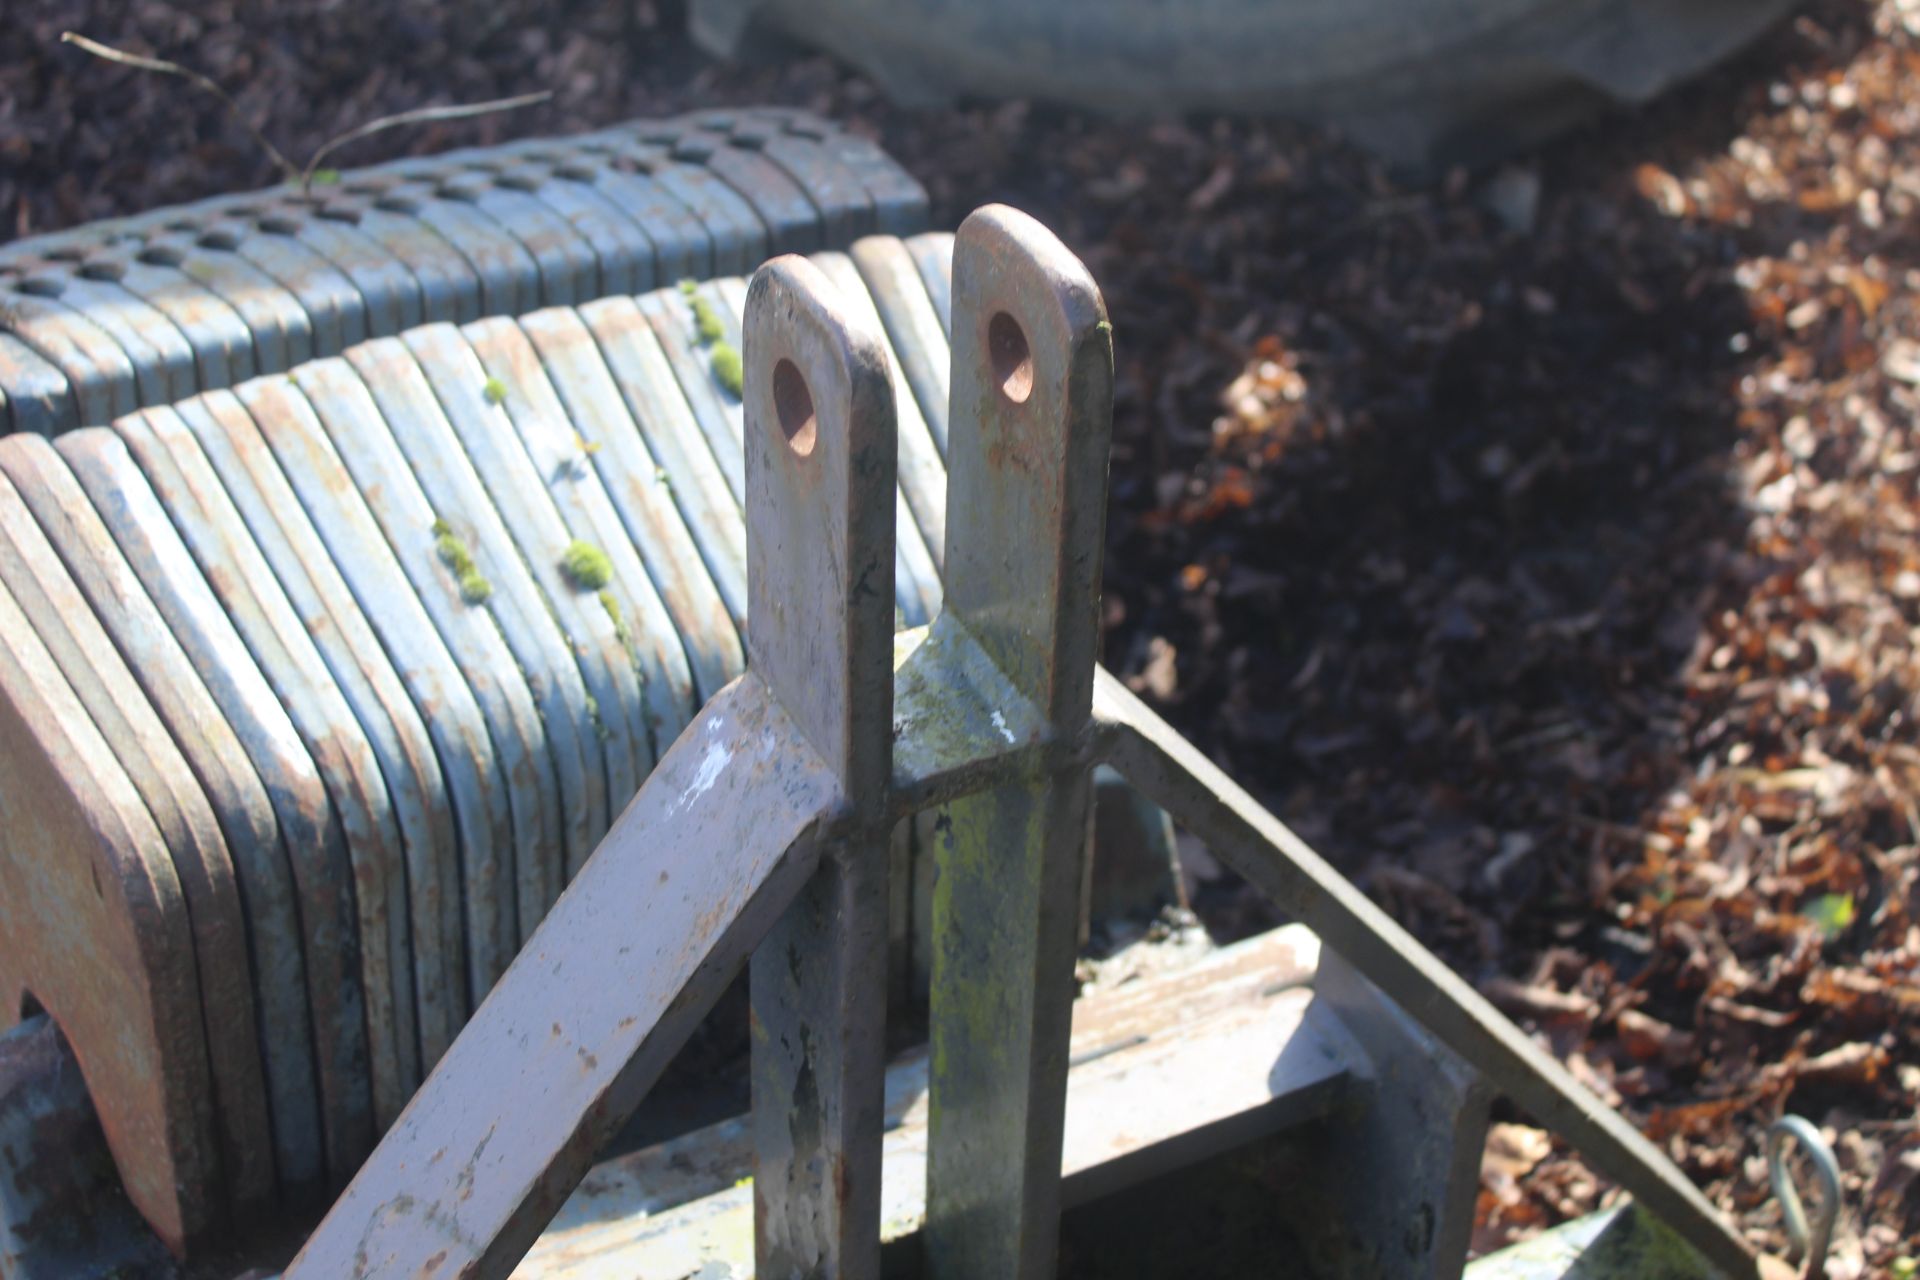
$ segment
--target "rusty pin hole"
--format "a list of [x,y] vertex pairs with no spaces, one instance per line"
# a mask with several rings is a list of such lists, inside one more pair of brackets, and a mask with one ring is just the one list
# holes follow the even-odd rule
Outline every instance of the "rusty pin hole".
[[782,358],[776,363],[772,377],[772,392],[777,419],[789,447],[800,457],[809,457],[816,444],[818,431],[814,405],[804,377],[790,359]]
[[987,337],[988,354],[992,365],[994,380],[1003,395],[1013,404],[1024,404],[1031,394],[1034,376],[1032,355],[1026,335],[1017,321],[1006,311],[995,313],[989,323]]

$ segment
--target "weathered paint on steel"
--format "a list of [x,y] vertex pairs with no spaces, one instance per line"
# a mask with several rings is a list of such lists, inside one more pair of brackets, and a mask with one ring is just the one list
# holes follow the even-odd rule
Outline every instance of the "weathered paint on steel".
[[653,327],[658,346],[665,355],[700,432],[719,465],[735,505],[744,508],[744,458],[736,412],[729,412],[731,397],[719,387],[710,368],[710,352],[702,346],[696,334],[694,313],[688,301],[675,290],[661,290],[634,300]]
[[211,1079],[200,1021],[194,950],[184,898],[162,841],[137,792],[11,596],[0,590],[0,756],[9,785],[0,789],[0,820],[9,836],[0,870],[0,994],[9,1010],[22,1009],[29,997],[52,1016],[74,1048],[129,1198],[170,1249],[180,1253],[223,1225]]
[[[456,825],[436,830],[441,864],[431,894],[419,892],[420,882],[410,868],[409,897],[417,965],[437,954],[443,967],[441,1001],[419,999],[422,1064],[426,1070],[441,1056],[478,999],[470,994],[465,892],[491,896],[511,889],[511,879],[497,874],[501,864],[511,862],[509,801],[485,718],[455,660],[451,656],[327,438],[303,389],[269,378],[236,389],[258,430],[258,441],[246,441],[248,449],[270,449],[278,471],[313,524],[326,558],[337,568],[405,684],[432,741]],[[421,947],[422,937],[438,935],[438,951]],[[416,979],[416,993],[432,990],[432,978]],[[314,366],[306,366],[301,377],[312,382]],[[260,458],[250,463],[264,471],[270,461]]]
[[445,903],[459,899],[457,828],[430,732],[407,689],[260,434],[250,407],[267,416],[287,405],[287,379],[263,379],[242,390],[251,394],[217,391],[176,407],[320,652],[380,764],[403,854],[398,896],[389,903],[396,936],[404,938],[412,966],[395,974],[395,999],[401,1033],[414,1041],[402,1056],[406,1088],[418,1085],[425,1059],[437,1056],[451,1040],[465,1003],[448,989],[460,979],[463,955],[447,945],[443,926]]
[[[909,627],[923,625],[939,612],[941,593],[940,575],[902,488],[897,484],[895,602],[901,625]],[[696,292],[713,306],[725,330],[725,339],[738,346],[741,341],[741,324],[745,303],[745,282],[732,277],[700,285]],[[736,434],[742,429],[739,405],[726,396],[721,403]]]
[[[170,232],[154,237],[139,250],[142,260],[173,268],[221,298],[244,319],[253,339],[255,371],[262,374],[282,372],[314,356],[313,320],[296,297],[255,266],[235,254],[198,244],[193,233]],[[88,425],[105,422],[89,418]]]
[[260,227],[256,218],[236,218],[213,223],[200,233],[196,244],[204,250],[237,254],[287,290],[308,314],[312,328],[314,357],[333,354],[368,337],[367,303],[353,281],[317,250],[291,234],[274,234]]
[[521,291],[519,308],[512,314],[546,305],[568,305],[600,295],[599,266],[594,249],[568,221],[543,202],[521,190],[495,185],[484,175],[466,172],[441,181],[433,190],[440,200],[469,204],[519,242],[536,266],[536,275]]
[[[490,609],[468,603],[435,549],[434,510],[394,439],[391,428],[356,371],[342,359],[316,362],[302,370],[302,388],[328,438],[295,455],[291,436],[277,436],[271,441],[298,485],[314,475],[330,475],[333,460],[350,474],[359,494],[346,485],[327,487],[343,515],[353,510],[356,495],[379,528],[355,530],[352,542],[335,541],[333,519],[318,521],[338,560],[360,563],[363,547],[369,561],[378,554],[372,539],[381,536],[405,575],[412,595],[426,611],[483,710],[506,785],[510,827],[504,829],[490,805],[488,822],[462,822],[461,840],[470,1001],[476,1007],[506,968],[519,942],[517,897],[521,883],[538,883],[563,860],[560,793],[544,725],[525,672],[506,643]],[[318,514],[318,496],[308,504]]]
[[[595,479],[593,490],[621,522],[657,592],[664,615],[659,621],[639,621],[645,643],[666,644],[670,636],[681,649],[691,683],[689,713],[744,668],[744,655],[733,617],[703,564],[698,544],[675,506],[673,494],[578,311],[551,308],[520,318],[520,327],[535,348],[564,406],[554,421],[537,423],[546,431],[570,422],[578,439],[558,442],[575,450],[566,472],[568,485],[583,483],[580,474],[589,470]],[[679,731],[677,727],[660,740],[667,741]]]
[[[594,336],[613,379],[657,467],[651,477],[678,510],[716,589],[738,627],[746,617],[745,530],[742,508],[677,382],[675,372],[649,317],[636,299],[608,298],[580,308],[578,314]],[[646,483],[646,473],[626,468],[629,486]]]
[[295,885],[320,1092],[322,1133],[328,1173],[342,1179],[371,1146],[373,1134],[366,1025],[345,837],[323,775],[271,685],[267,682],[119,438],[105,428],[69,432],[55,442],[126,559],[240,735],[272,796]]
[[769,231],[757,212],[740,193],[702,166],[680,161],[661,146],[634,142],[630,137],[608,141],[617,148],[615,166],[628,165],[684,204],[705,226],[711,241],[711,275],[751,272],[769,252]]
[[951,267],[954,238],[952,233],[928,232],[907,238],[904,242],[919,270],[937,319],[951,338]]
[[[485,491],[477,499],[489,504],[509,541],[497,548],[501,558],[516,557],[525,566],[525,581],[536,594],[528,602],[548,619],[547,639],[560,645],[558,660],[572,663],[582,687],[581,730],[591,735],[600,776],[587,778],[587,819],[569,848],[561,883],[570,878],[604,833],[612,815],[637,788],[653,758],[638,676],[609,615],[596,596],[570,581],[560,564],[573,538],[521,444],[503,406],[486,390],[492,382],[507,381],[488,370],[461,330],[430,325],[402,337],[438,397],[468,470]],[[492,319],[475,322],[480,326],[511,326],[511,320]]]
[[825,850],[818,870],[756,951],[751,967],[757,1266],[767,1275],[831,1275],[846,1280],[877,1280],[879,1274],[880,1166],[885,1051],[888,799],[892,752],[893,518],[898,433],[887,356],[878,334],[812,263],[789,255],[757,271],[745,306],[745,369],[750,666],[840,779],[852,829]]
[[596,1149],[620,1126],[815,866],[812,836],[842,802],[832,773],[765,687],[751,673],[720,693],[665,757],[385,1140],[288,1269],[286,1280],[354,1275],[506,1278],[586,1170]]
[[447,260],[464,269],[456,253],[442,242],[414,252],[407,261],[394,256],[347,217],[327,216],[315,202],[291,200],[259,218],[256,226],[264,234],[281,239],[294,239],[320,255],[354,285],[365,308],[365,332],[351,341],[395,333],[424,321],[419,274],[428,274]]
[[410,313],[404,291],[400,291],[401,311],[396,328],[373,336],[400,332],[419,323],[469,320],[481,314],[480,278],[468,256],[436,230],[408,214],[385,209],[372,201],[344,199],[326,201],[318,210],[314,224],[329,223],[358,232],[407,269],[419,285],[419,315]]
[[[160,505],[287,711],[325,781],[344,839],[348,876],[334,890],[353,912],[358,987],[366,1018],[366,1070],[371,1080],[374,1125],[384,1129],[405,1101],[404,1043],[396,997],[397,983],[406,981],[404,922],[393,922],[394,888],[404,875],[400,839],[376,757],[301,621],[182,422],[170,409],[152,409],[117,421],[114,429],[139,465]],[[336,1177],[344,1175],[362,1152],[329,1150],[329,1164]]]
[[[266,680],[270,703],[283,709],[301,748],[287,776],[297,790],[279,818],[300,891],[300,918],[307,950],[307,999],[311,1005],[321,1085],[327,1172],[342,1179],[373,1145],[372,1053],[355,892],[355,842],[370,824],[352,765],[357,754],[326,737],[332,731],[296,679],[286,676],[287,662],[256,662],[252,645],[272,643],[275,632],[255,626],[246,638],[231,593],[214,593],[232,574],[203,574],[173,520],[118,434],[83,430],[61,437],[57,445],[176,635],[195,637],[188,649],[211,649],[228,660],[219,672],[200,663],[204,674],[236,677],[248,695],[243,707],[264,719],[270,711],[254,699],[256,674]],[[270,734],[283,727],[277,718],[266,723]],[[345,707],[333,725],[349,723]]]
[[1633,1126],[1572,1079],[1566,1070],[1220,770],[1103,669],[1098,673],[1096,704],[1104,744],[1103,756],[1235,871],[1322,938],[1323,942],[1531,1116],[1565,1138],[1598,1168],[1673,1227],[1729,1276],[1752,1276],[1755,1264],[1749,1247],[1704,1196]]
[[63,271],[56,279],[60,304],[78,311],[115,341],[133,367],[135,391],[143,403],[162,402],[192,394],[198,387],[194,355],[185,338],[163,313],[109,279],[96,279]]
[[[547,746],[555,766],[560,802],[560,842],[519,847],[515,901],[521,941],[529,937],[564,885],[567,861],[581,856],[606,827],[606,775],[595,718],[578,663],[517,546],[421,368],[398,338],[372,341],[348,353],[349,363],[357,370],[386,421],[401,426],[391,434],[434,512],[414,536],[430,547],[435,543],[434,521],[441,521],[467,546],[492,591],[483,608],[495,620],[542,713]],[[485,375],[477,376],[474,391],[480,391]]]
[[303,951],[293,881],[269,787],[191,659],[155,607],[59,454],[41,437],[23,435],[0,442],[0,464],[80,588],[193,769],[221,824],[243,897],[279,1185],[290,1204],[309,1202],[323,1189],[325,1177]]
[[192,350],[200,388],[228,386],[254,374],[253,338],[242,316],[215,293],[194,282],[179,271],[141,259],[130,252],[92,260],[81,270],[109,269],[120,286],[146,300],[171,320]]
[[875,225],[874,211],[864,183],[828,150],[806,135],[788,133],[771,121],[741,119],[723,133],[734,147],[762,154],[801,187],[818,214],[825,245],[845,246],[858,237],[873,233]]
[[[73,391],[76,423],[101,423],[134,407],[136,401],[135,374],[128,357],[106,332],[77,312],[49,298],[24,292],[17,286],[6,295],[8,327],[14,337],[44,361],[58,369]],[[58,278],[36,287],[54,287]]]
[[553,380],[529,331],[542,318],[569,319],[591,355],[591,343],[571,309],[550,309],[513,323],[505,319],[481,322],[464,330],[485,367],[504,382],[508,392],[502,405],[565,530],[605,554],[611,576],[603,588],[562,583],[572,596],[590,595],[612,622],[615,639],[627,652],[638,679],[645,739],[664,749],[690,721],[698,706],[691,670],[672,617],[600,481],[593,459],[609,434],[634,430],[598,360],[579,366],[584,374],[599,373],[599,384],[591,395]]
[[900,371],[911,390],[942,459],[946,453],[950,391],[950,353],[945,323],[937,313],[911,252],[901,240],[890,236],[871,236],[855,242],[849,250],[883,323]]
[[[946,474],[941,453],[920,410],[915,390],[905,375],[905,364],[887,334],[882,318],[853,259],[840,252],[824,252],[813,256],[813,262],[833,281],[862,322],[870,325],[879,336],[889,358],[888,365],[899,410],[899,485],[937,571],[943,566],[946,538]],[[937,349],[929,355],[946,353]]]
[[[1051,738],[1073,743],[1088,721],[1096,653],[1112,389],[1111,341],[1100,293],[1083,265],[1035,220],[1002,205],[970,214],[956,238],[946,571],[947,609],[1039,713]],[[1074,963],[1089,820],[1090,770],[1071,761],[1054,771],[951,803],[937,855],[930,1018],[931,1059],[927,1255],[935,1280],[1051,1276],[1056,1247]]]
[[484,314],[516,314],[537,304],[539,268],[522,244],[488,215],[462,201],[438,199],[430,190],[415,186],[397,186],[376,198],[373,206],[382,212],[404,215],[454,245],[467,260],[478,283],[477,309],[471,314],[462,313],[455,318],[465,322]]
[[671,146],[671,158],[707,169],[738,193],[752,208],[767,231],[769,251],[812,252],[821,246],[820,214],[797,183],[770,160],[710,135],[688,133]]
[[664,286],[690,276],[705,277],[713,273],[713,237],[696,213],[662,184],[639,170],[618,167],[611,158],[581,150],[570,152],[570,158],[554,162],[555,177],[586,186],[626,216],[653,241],[653,268],[639,280],[633,292]]
[[0,383],[6,390],[9,417],[6,428],[13,431],[50,435],[77,427],[76,398],[66,373],[14,334],[0,330]]
[[273,1155],[242,905],[231,858],[211,805],[124,661],[9,480],[0,477],[0,582],[43,644],[144,803],[169,855],[191,931],[200,1003],[199,1023],[207,1046],[225,1197],[236,1212],[256,1210],[274,1196]]
[[492,165],[488,176],[496,186],[525,193],[565,222],[588,248],[594,259],[591,290],[578,293],[577,302],[608,294],[631,294],[656,286],[654,245],[652,236],[589,183],[558,176],[550,166],[523,164],[508,167],[504,162]]

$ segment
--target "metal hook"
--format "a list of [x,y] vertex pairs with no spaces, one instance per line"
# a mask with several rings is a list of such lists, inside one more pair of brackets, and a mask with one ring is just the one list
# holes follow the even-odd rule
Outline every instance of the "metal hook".
[[[1813,1280],[1823,1276],[1825,1260],[1841,1200],[1840,1175],[1835,1156],[1813,1123],[1799,1116],[1789,1114],[1772,1123],[1767,1133],[1767,1154],[1770,1182],[1776,1199],[1780,1201],[1792,1258],[1805,1260],[1804,1275]],[[1806,1152],[1821,1187],[1819,1214],[1810,1235],[1804,1206],[1784,1158],[1788,1139],[1797,1139]]]

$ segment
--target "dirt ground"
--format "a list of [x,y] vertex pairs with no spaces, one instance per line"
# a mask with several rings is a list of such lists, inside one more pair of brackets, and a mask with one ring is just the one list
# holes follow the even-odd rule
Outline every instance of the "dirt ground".
[[[1920,503],[1920,1],[1818,2],[1733,64],[1645,112],[1605,120],[1495,171],[1410,184],[1323,131],[1216,119],[1121,124],[1020,103],[930,113],[892,110],[863,79],[806,55],[744,69],[718,66],[686,44],[677,7],[606,0],[454,0],[401,4],[12,0],[0,10],[0,228],[17,235],[275,180],[271,166],[221,107],[175,83],[94,61],[55,42],[62,28],[191,62],[234,90],[243,111],[296,160],[355,122],[414,106],[552,88],[552,103],[508,116],[386,135],[341,156],[343,165],[734,101],[803,103],[872,133],[927,185],[942,225],[991,198],[1035,212],[1082,254],[1106,289],[1120,363],[1107,584],[1108,662],[1659,1141],[1765,1247],[1784,1246],[1758,1143],[1782,1111],[1809,1115],[1835,1139],[1848,1202],[1829,1276],[1912,1275],[1920,1243]],[[1479,1244],[1487,1247],[1599,1204],[1607,1189],[1576,1159],[1510,1115],[1488,1153]],[[1234,936],[1269,922],[1248,894],[1217,878],[1198,897],[1210,928]]]

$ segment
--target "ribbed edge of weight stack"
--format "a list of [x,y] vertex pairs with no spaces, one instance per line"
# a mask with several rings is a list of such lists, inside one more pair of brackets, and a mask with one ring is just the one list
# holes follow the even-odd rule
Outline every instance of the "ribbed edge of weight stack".
[[462,150],[348,172],[305,195],[290,186],[208,200],[0,245],[0,430],[54,435],[337,354],[358,343],[434,322],[460,323],[645,292],[677,281],[747,273],[772,254],[842,247],[869,233],[907,234],[925,226],[925,190],[872,143],[804,111],[756,108],[630,123],[590,134]]
[[[126,781],[115,795],[146,810],[137,855],[174,892],[157,924],[167,971],[142,980],[196,996],[152,1011],[162,1030],[202,1049],[208,1073],[190,1086],[211,1104],[171,1120],[178,1167],[215,1170],[225,1210],[243,1210],[276,1192],[305,1203],[349,1177],[699,705],[742,670],[745,590],[741,399],[725,351],[738,346],[747,283],[737,276],[503,317],[431,322],[281,371],[46,438],[29,432],[0,439],[0,614],[78,694],[62,703],[98,758],[71,780],[79,795],[103,769]],[[813,255],[854,311],[876,318],[893,352],[901,435],[898,607],[902,624],[922,624],[939,608],[944,519],[949,235],[875,237]],[[69,1028],[82,1062],[120,1052],[109,1038]],[[12,842],[0,857],[27,872],[48,850]]]

